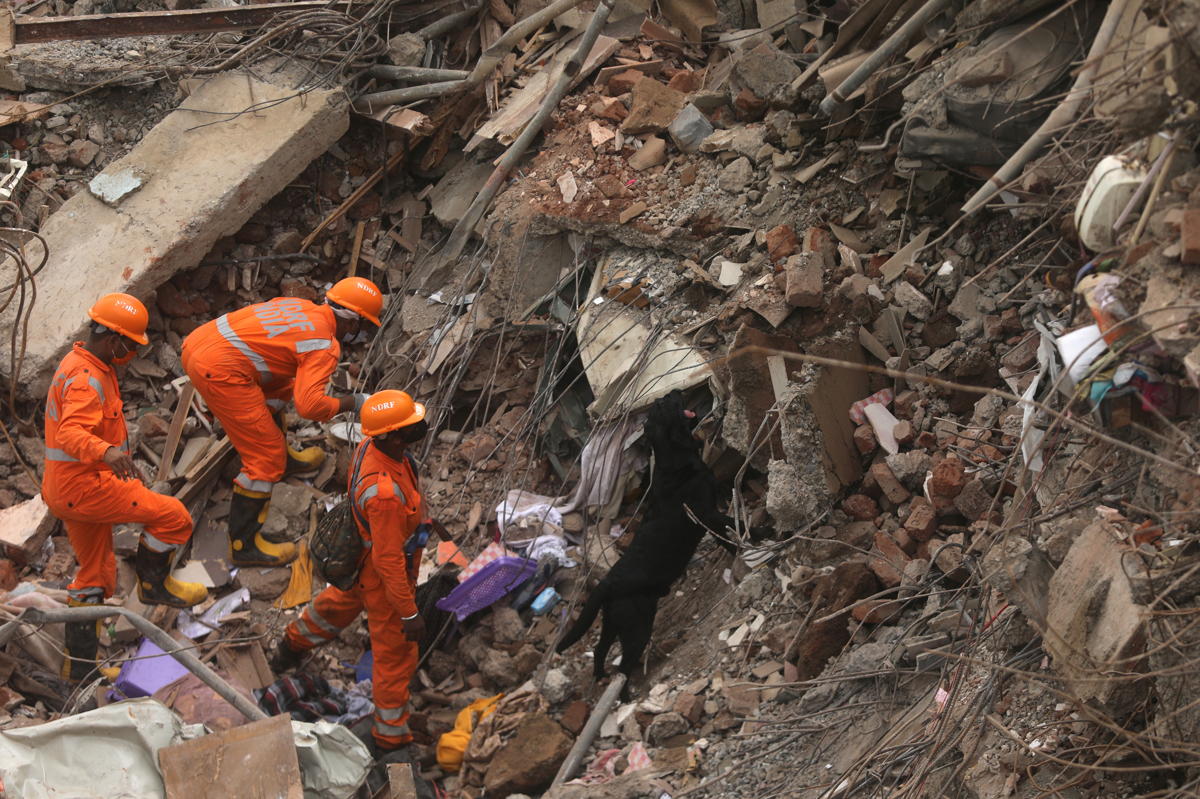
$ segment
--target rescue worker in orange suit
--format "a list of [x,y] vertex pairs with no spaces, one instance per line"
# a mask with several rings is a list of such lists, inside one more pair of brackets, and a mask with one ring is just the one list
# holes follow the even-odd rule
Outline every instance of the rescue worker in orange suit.
[[446,531],[438,522],[427,519],[414,461],[406,450],[428,433],[424,407],[402,391],[384,390],[369,397],[360,414],[365,439],[354,455],[348,487],[364,553],[356,585],[348,592],[328,585],[297,619],[289,625],[271,664],[277,674],[295,667],[308,650],[336,638],[365,609],[373,653],[373,700],[376,707],[372,735],[382,758],[411,742],[408,720],[409,684],[419,663],[419,644],[426,630],[415,601],[416,578],[425,541],[431,528],[443,537]]
[[325,390],[339,360],[342,345],[356,338],[364,318],[377,327],[384,300],[377,286],[363,277],[343,278],[327,291],[323,305],[292,297],[281,297],[234,311],[197,328],[183,341],[182,364],[196,389],[219,420],[241,458],[241,471],[235,479],[228,520],[232,564],[236,566],[281,566],[296,558],[296,544],[271,542],[261,534],[274,484],[284,476],[310,470],[321,463],[325,454],[316,446],[297,453],[286,444],[282,412],[288,401],[294,399],[299,416],[315,421],[325,421],[342,412],[359,410],[367,394],[330,397]]
[[[156,494],[144,485],[138,468],[131,458],[125,420],[114,366],[132,359],[138,345],[147,345],[148,311],[138,299],[126,294],[109,294],[99,299],[88,312],[92,324],[87,342],[77,342],[59,365],[49,389],[45,410],[45,466],[41,492],[50,510],[63,522],[80,567],[67,589],[70,606],[98,605],[117,588],[112,527],[113,523],[140,523],[144,528],[135,557],[138,597],[143,603],[190,607],[202,602],[208,594],[203,585],[179,581],[170,576],[172,554],[192,535],[193,525],[189,512],[177,498]],[[66,625],[65,640],[68,657],[63,666],[63,678],[74,681],[83,680],[95,666],[98,647],[98,622],[73,622]]]

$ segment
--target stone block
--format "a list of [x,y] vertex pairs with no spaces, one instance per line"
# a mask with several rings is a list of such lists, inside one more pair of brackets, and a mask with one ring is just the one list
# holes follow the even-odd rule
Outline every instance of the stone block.
[[701,143],[713,132],[714,128],[707,118],[693,104],[687,103],[678,113],[668,127],[668,132],[673,142],[682,152],[691,153],[698,151]]
[[[300,94],[294,88],[269,84],[245,74],[230,72],[209,78],[187,98],[186,103],[159,122],[131,152],[109,164],[97,178],[102,183],[125,183],[130,190],[110,197],[112,204],[101,201],[89,191],[78,191],[48,218],[41,230],[50,258],[38,278],[38,299],[31,311],[23,381],[30,395],[43,395],[52,371],[73,341],[85,338],[88,307],[103,293],[120,291],[143,297],[180,270],[195,267],[221,237],[235,234],[256,210],[286,187],[316,157],[327,150],[348,128],[347,104],[343,90],[313,90]],[[44,257],[39,239],[26,244],[26,258],[36,264]],[[0,320],[0,329],[7,338],[13,331],[15,304]],[[252,106],[256,113],[241,113]],[[5,376],[10,366],[0,365]]]
[[667,129],[675,119],[686,103],[686,98],[684,94],[668,87],[656,80],[649,78],[635,82],[632,89],[632,101],[629,115],[621,125],[621,131],[632,135],[661,132]]
[[1139,670],[1139,657],[1145,650],[1149,609],[1135,599],[1130,577],[1145,578],[1145,566],[1137,552],[1125,544],[1120,533],[1107,523],[1097,521],[1085,529],[1073,543],[1065,559],[1050,579],[1043,646],[1051,656],[1055,670],[1064,677],[1073,696],[1081,701],[1096,700],[1106,703],[1130,684],[1123,676]]
[[785,267],[786,283],[785,298],[789,305],[796,307],[818,308],[823,304],[825,263],[824,258],[815,252],[802,252],[788,258]]
[[517,727],[515,733],[492,757],[484,777],[484,786],[488,796],[507,796],[518,793],[536,794],[549,785],[570,749],[571,741],[559,724],[543,714],[531,714],[525,717]]
[[51,513],[41,496],[37,495],[26,501],[0,510],[0,554],[12,559],[16,564],[23,566],[35,561],[38,557],[47,539],[56,527],[58,521]]

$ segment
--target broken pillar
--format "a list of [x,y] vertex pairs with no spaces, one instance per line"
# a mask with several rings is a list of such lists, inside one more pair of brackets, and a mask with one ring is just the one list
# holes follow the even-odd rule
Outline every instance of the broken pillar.
[[[223,73],[205,82],[178,108],[157,124],[131,152],[108,165],[92,182],[88,191],[79,191],[58,209],[41,228],[46,251],[36,238],[26,245],[26,257],[32,266],[38,264],[48,250],[48,261],[36,278],[37,297],[30,313],[22,383],[33,396],[44,393],[51,371],[74,341],[85,336],[88,308],[101,294],[120,291],[143,297],[180,270],[196,266],[220,237],[233,235],[265,203],[289,184],[309,164],[349,128],[344,91],[310,90],[302,93],[239,73]],[[0,331],[6,338],[13,333],[13,309],[0,318]],[[9,376],[7,360],[0,368]]]

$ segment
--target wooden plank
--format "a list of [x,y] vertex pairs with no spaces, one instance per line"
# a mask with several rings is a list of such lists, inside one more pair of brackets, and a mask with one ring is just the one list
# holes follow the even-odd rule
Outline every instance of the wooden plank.
[[[328,3],[302,0],[298,2],[239,6],[217,9],[194,9],[175,11],[156,11],[42,18],[19,16],[15,18],[13,41],[15,45],[67,40],[103,39],[154,35],[173,35],[229,31],[262,26],[281,12],[299,12],[330,8]],[[357,3],[359,9],[367,8],[367,3]],[[339,11],[347,6],[339,3]]]
[[195,388],[189,380],[180,389],[175,411],[171,422],[168,431],[155,481],[161,481],[169,479],[176,452],[182,432],[182,428],[187,418]]
[[362,246],[365,228],[365,221],[360,220],[356,225],[355,231],[349,263],[347,276],[352,277],[356,276],[359,257],[362,251]]
[[254,722],[219,733],[214,733],[158,750],[158,758],[167,799],[193,799],[198,792],[210,796],[278,797],[282,799],[303,799],[304,792],[289,716],[285,714]]
[[186,505],[190,503],[204,487],[208,480],[217,474],[227,458],[233,454],[234,448],[228,437],[224,437],[217,444],[213,446],[201,461],[191,468],[185,476],[186,480],[184,486],[174,495]]

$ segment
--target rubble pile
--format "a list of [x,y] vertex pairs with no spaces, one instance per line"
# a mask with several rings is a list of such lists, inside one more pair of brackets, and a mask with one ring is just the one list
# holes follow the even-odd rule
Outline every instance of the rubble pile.
[[[0,624],[18,618],[21,634],[0,641],[0,735],[148,695],[217,738],[255,727],[123,618],[103,630],[109,673],[74,687],[60,681],[62,626],[28,621],[64,605],[75,557],[39,493],[45,367],[81,324],[71,307],[101,288],[136,292],[151,309],[151,342],[121,377],[134,455],[157,489],[184,499],[197,524],[181,573],[210,587],[211,599],[190,611],[149,610],[138,603],[129,564],[139,530],[118,529],[119,604],[171,633],[256,707],[350,726],[371,712],[369,633],[359,621],[280,683],[266,660],[283,629],[322,587],[303,558],[289,569],[228,569],[224,531],[237,461],[224,434],[187,383],[178,354],[183,337],[211,317],[279,295],[316,300],[342,276],[368,275],[389,293],[383,327],[344,348],[335,389],[404,388],[428,406],[434,432],[419,451],[424,502],[455,539],[425,550],[418,600],[429,631],[410,698],[418,777],[464,799],[509,796],[1179,796],[1192,795],[1200,717],[1192,705],[1198,476],[1194,441],[1200,404],[1200,187],[1190,33],[1178,27],[1196,3],[1023,2],[665,3],[653,15],[626,4],[492,3],[477,7],[372,2],[333,17],[279,17],[260,48],[250,22],[117,40],[153,88],[118,86],[75,97],[30,66],[63,44],[20,43],[38,17],[18,10],[0,133],[20,170],[4,212],[21,257],[8,256],[37,297],[0,309],[0,325],[15,347],[4,372],[10,446],[0,451]],[[593,682],[587,645],[553,651],[589,591],[638,533],[651,472],[641,412],[674,389],[683,391],[735,528],[736,557],[708,540],[659,606],[645,667],[619,694]],[[288,438],[332,453],[318,472],[277,484],[264,532],[303,541],[344,491],[356,426],[346,417],[325,425],[293,419]],[[129,261],[115,268],[99,245],[68,245],[121,222]],[[554,111],[528,154],[519,135],[547,102]],[[309,62],[313,48],[347,28],[335,58]],[[116,10],[78,2],[54,7],[66,17]],[[479,587],[487,574],[509,575],[495,597]],[[300,759],[292,784],[321,772]]]

